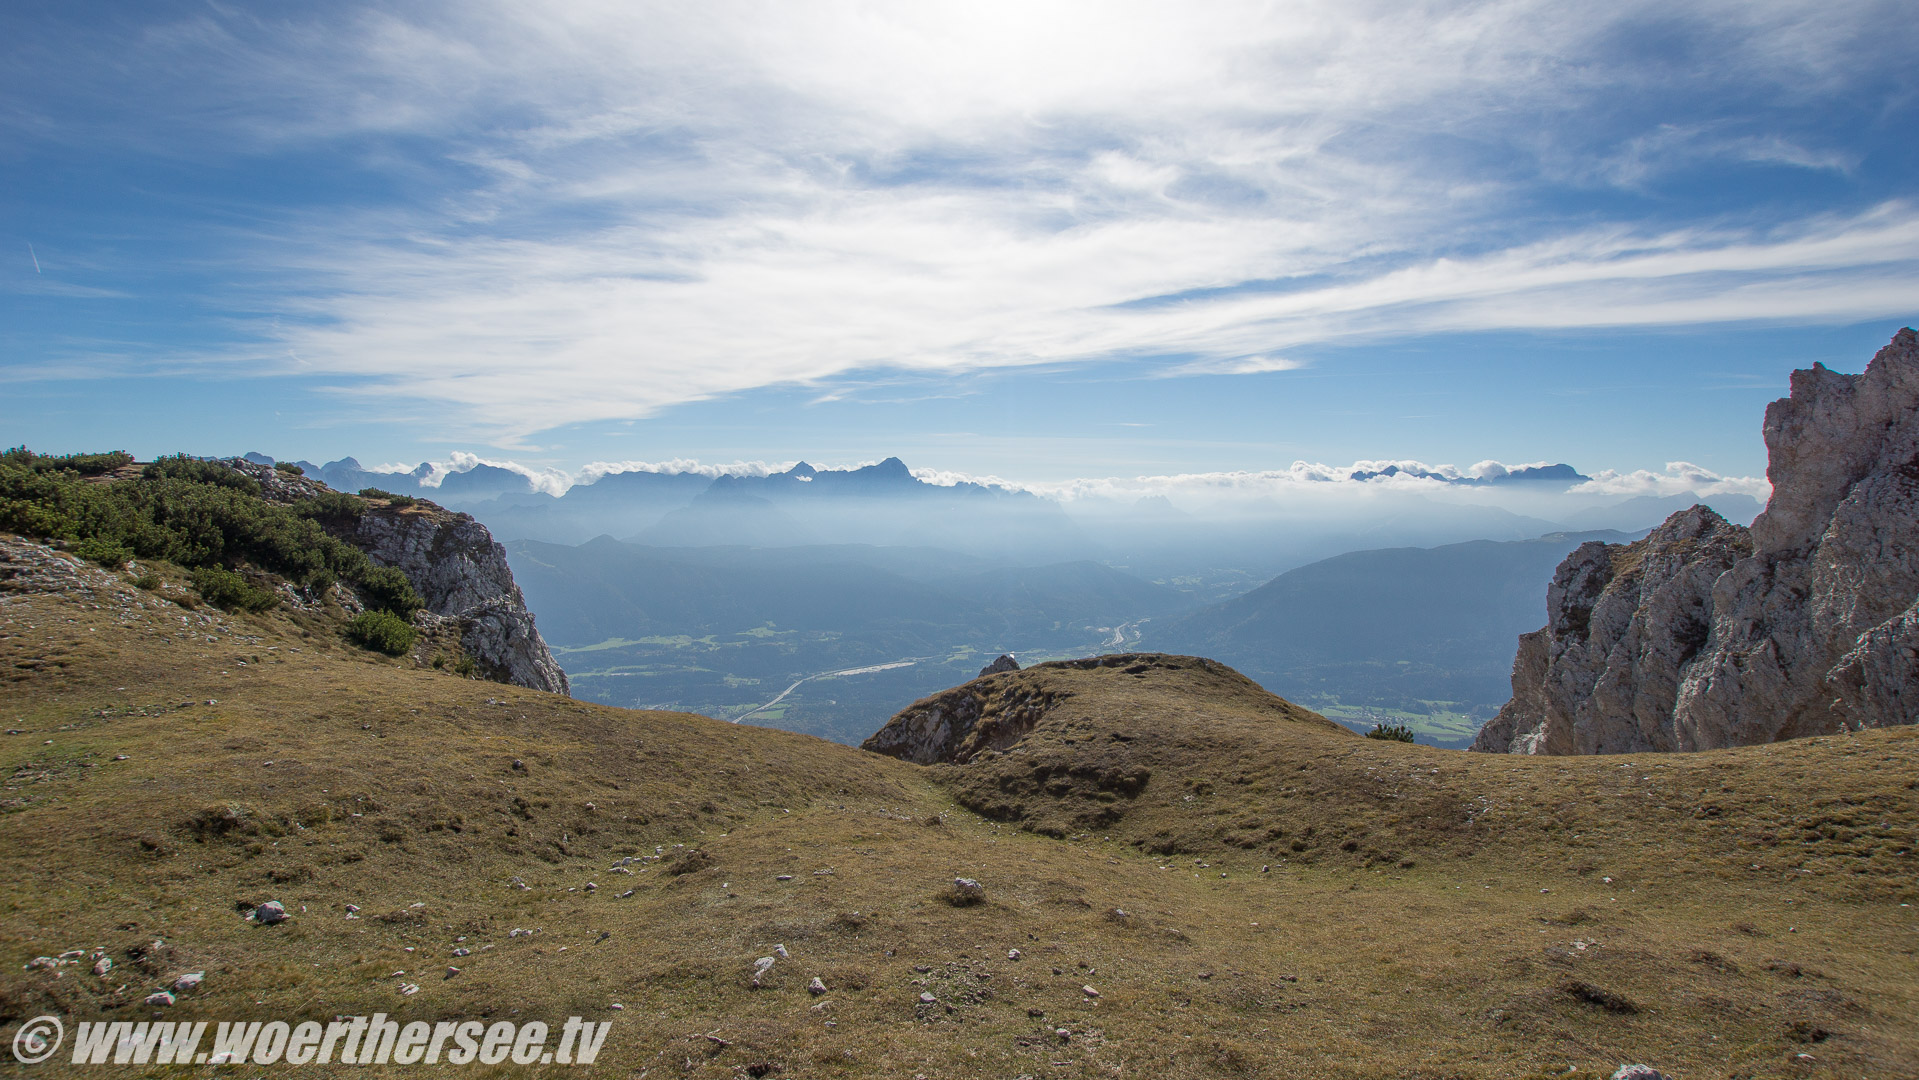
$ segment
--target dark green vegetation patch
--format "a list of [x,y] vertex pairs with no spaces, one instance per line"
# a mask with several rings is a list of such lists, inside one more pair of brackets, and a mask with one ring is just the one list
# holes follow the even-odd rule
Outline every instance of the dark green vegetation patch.
[[406,621],[386,611],[369,611],[356,616],[349,624],[346,632],[351,639],[362,646],[394,656],[405,655],[418,639],[418,631]]
[[355,520],[366,510],[363,500],[336,492],[288,506],[264,501],[257,481],[220,465],[179,455],[152,462],[136,477],[106,484],[92,479],[134,463],[125,452],[44,457],[19,446],[0,454],[0,528],[25,535],[70,541],[81,557],[114,566],[133,558],[164,560],[195,571],[195,587],[211,602],[230,610],[259,610],[273,603],[271,592],[233,572],[246,568],[272,573],[316,591],[342,580],[355,588],[369,607],[406,618],[425,605],[399,570],[375,565],[362,551],[330,534],[323,523]]

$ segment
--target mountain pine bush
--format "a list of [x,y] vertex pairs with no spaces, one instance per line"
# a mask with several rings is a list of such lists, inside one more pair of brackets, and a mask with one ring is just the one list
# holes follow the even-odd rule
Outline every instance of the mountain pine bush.
[[[232,571],[247,565],[317,590],[342,580],[355,588],[370,608],[390,611],[403,620],[425,605],[398,569],[377,566],[364,552],[330,534],[321,521],[340,527],[364,514],[366,502],[348,494],[330,493],[289,506],[263,501],[257,481],[217,464],[177,454],[148,464],[138,479],[98,484],[87,479],[133,463],[125,452],[44,457],[18,446],[0,454],[0,528],[24,535],[71,541],[82,556],[116,566],[132,558],[164,560],[189,569]],[[226,580],[207,577],[215,593],[246,608],[272,593],[251,585],[237,592]]]

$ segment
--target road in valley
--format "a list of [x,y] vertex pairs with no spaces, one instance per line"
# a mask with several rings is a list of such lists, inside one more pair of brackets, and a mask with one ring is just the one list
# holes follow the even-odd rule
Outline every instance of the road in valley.
[[773,699],[733,719],[732,723],[740,723],[776,705],[806,682],[828,678],[865,674],[911,666],[933,657],[918,657],[882,664],[842,669],[806,676],[794,682]]

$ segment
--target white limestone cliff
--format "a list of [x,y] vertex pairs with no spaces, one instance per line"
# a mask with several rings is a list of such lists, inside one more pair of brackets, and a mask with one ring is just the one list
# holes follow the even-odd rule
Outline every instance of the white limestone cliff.
[[1818,367],[1793,373],[1790,396],[1769,406],[1763,428],[1773,497],[1749,531],[1727,523],[1701,506],[1676,514],[1646,538],[1631,545],[1585,544],[1558,568],[1548,598],[1548,626],[1521,639],[1513,675],[1514,698],[1479,733],[1474,750],[1531,753],[1595,753],[1707,749],[1912,722],[1919,718],[1919,334],[1903,328],[1858,376]]

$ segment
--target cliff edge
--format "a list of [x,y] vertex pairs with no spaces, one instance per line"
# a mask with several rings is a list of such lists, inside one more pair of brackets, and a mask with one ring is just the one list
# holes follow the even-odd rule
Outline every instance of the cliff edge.
[[1521,638],[1513,672],[1513,698],[1478,734],[1474,751],[1561,754],[1710,749],[1897,724],[1919,720],[1919,335],[1905,327],[1855,376],[1817,366],[1792,373],[1790,396],[1768,406],[1763,429],[1773,496],[1750,530],[1728,523],[1703,506],[1676,513],[1646,538],[1629,545],[1585,544],[1560,564],[1548,593],[1548,626]]
[[[449,511],[427,501],[403,497],[392,500],[371,498],[359,517],[326,521],[329,531],[366,553],[375,563],[400,570],[427,606],[416,621],[458,623],[462,648],[491,679],[538,690],[569,695],[570,683],[538,631],[508,565],[504,549],[480,523],[467,514]],[[259,483],[263,499],[289,503],[320,496],[332,489],[314,479],[278,471],[272,467],[237,458],[219,462]]]

